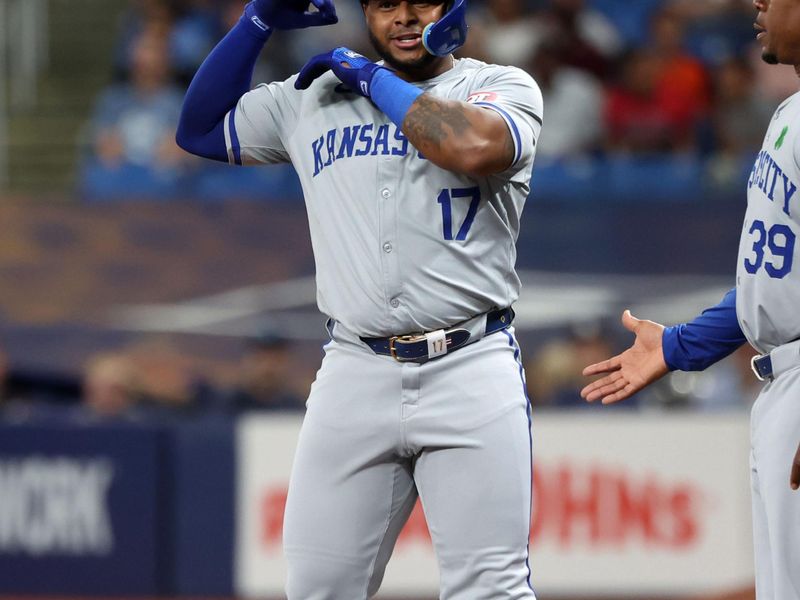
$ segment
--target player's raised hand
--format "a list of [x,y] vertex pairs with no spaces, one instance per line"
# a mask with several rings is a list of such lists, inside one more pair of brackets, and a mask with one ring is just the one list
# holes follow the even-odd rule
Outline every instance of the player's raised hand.
[[376,71],[384,68],[371,61],[362,55],[344,47],[339,47],[329,52],[315,56],[307,62],[301,70],[295,83],[295,89],[307,89],[315,79],[330,70],[347,86],[352,90],[366,97],[370,97],[371,81]]
[[622,314],[622,324],[636,335],[633,345],[622,353],[609,359],[586,367],[583,371],[584,376],[605,374],[605,376],[581,389],[581,396],[590,402],[601,400],[603,404],[613,403],[627,398],[663,376],[669,371],[663,355],[662,342],[664,327],[658,323],[633,317],[628,309]]
[[798,448],[793,460],[791,471],[790,480],[790,485],[793,490],[797,490],[800,486],[800,445],[798,445]]
[[[243,18],[253,21],[258,25],[262,24],[274,29],[282,30],[297,29],[334,24],[338,22],[333,0],[252,0],[246,6]],[[312,13],[309,9],[312,3],[318,11]]]

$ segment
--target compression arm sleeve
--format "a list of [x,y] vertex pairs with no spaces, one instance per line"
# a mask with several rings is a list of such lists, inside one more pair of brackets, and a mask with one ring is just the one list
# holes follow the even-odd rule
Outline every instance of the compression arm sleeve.
[[186,93],[175,138],[180,147],[193,154],[228,163],[228,156],[224,133],[224,117],[237,103],[241,96],[249,91],[254,68],[258,57],[271,32],[269,29],[261,30],[252,22],[242,18],[211,52],[199,68]]
[[670,370],[697,371],[704,369],[732,353],[747,341],[739,325],[736,313],[736,292],[733,288],[727,293],[719,304],[704,311],[691,322],[671,327],[665,328],[662,340],[662,347],[666,363]]
[[378,69],[372,78],[370,96],[375,105],[383,111],[400,130],[411,106],[423,92],[411,84],[401,79],[387,69]]

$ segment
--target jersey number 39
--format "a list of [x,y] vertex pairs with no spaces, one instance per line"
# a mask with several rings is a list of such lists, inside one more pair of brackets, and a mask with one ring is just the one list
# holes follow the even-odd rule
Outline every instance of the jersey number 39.
[[[454,240],[459,241],[464,241],[474,221],[480,200],[480,187],[472,187],[470,188],[461,188],[443,189],[438,196],[437,201],[441,205],[443,222],[442,229],[444,239],[450,241]],[[462,199],[470,199],[469,206],[464,220],[459,228],[455,238],[453,237],[452,208],[452,203],[453,199]]]
[[[768,229],[763,221],[755,220],[750,228],[749,233],[754,239],[752,250],[754,256],[745,258],[744,265],[747,272],[754,275],[763,266],[769,277],[782,280],[792,269],[796,236],[789,226],[778,224],[773,225]],[[767,246],[770,253],[769,260],[765,260]]]

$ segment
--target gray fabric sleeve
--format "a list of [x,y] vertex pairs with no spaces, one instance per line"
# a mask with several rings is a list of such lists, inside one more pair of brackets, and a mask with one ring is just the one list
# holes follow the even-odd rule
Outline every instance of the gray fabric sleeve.
[[541,130],[543,117],[543,103],[542,94],[537,83],[524,71],[515,67],[488,66],[481,78],[479,87],[470,93],[467,102],[495,111],[505,120],[515,145],[515,157],[510,167],[501,176],[513,181],[527,181],[530,176],[538,138]]
[[225,138],[230,163],[243,165],[283,163],[291,161],[284,143],[295,129],[300,101],[300,95],[294,88],[295,75],[286,81],[260,85],[241,97],[236,107],[225,116]]

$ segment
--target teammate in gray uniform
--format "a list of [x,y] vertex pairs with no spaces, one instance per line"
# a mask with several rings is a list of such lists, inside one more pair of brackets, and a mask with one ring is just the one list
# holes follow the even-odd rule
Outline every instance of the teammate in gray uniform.
[[[706,311],[689,324],[666,328],[654,322],[636,319],[627,310],[623,315],[623,325],[637,335],[631,348],[619,355],[586,368],[584,375],[605,375],[582,390],[582,395],[589,401],[615,402],[628,397],[673,369],[700,370],[722,358],[747,341],[763,354],[752,361],[757,378],[767,381],[753,407],[751,418],[751,472],[757,599],[762,600],[800,600],[800,493],[792,492],[800,487],[800,280],[797,237],[800,231],[800,92],[782,103],[775,113],[748,181],[748,205],[739,248],[736,285],[720,304]],[[784,63],[794,65],[800,76],[800,0],[756,0],[758,38],[763,47],[763,59],[770,64]]]
[[204,62],[187,94],[177,141],[192,153],[237,164],[292,162],[301,178],[315,258],[319,309],[327,315],[331,339],[310,394],[292,472],[285,515],[284,546],[289,568],[287,593],[290,600],[355,600],[371,597],[378,588],[397,537],[418,497],[422,502],[440,567],[443,600],[533,599],[528,562],[531,491],[530,412],[520,354],[511,323],[521,283],[515,272],[515,247],[543,113],[541,93],[532,78],[519,69],[452,57],[466,36],[465,1],[360,0],[372,43],[383,62],[377,64],[343,47],[313,58],[296,77],[248,90],[253,63],[272,29],[323,25],[337,20],[331,0],[312,0],[318,11],[307,12],[307,0],[256,0],[247,5],[242,19]]

